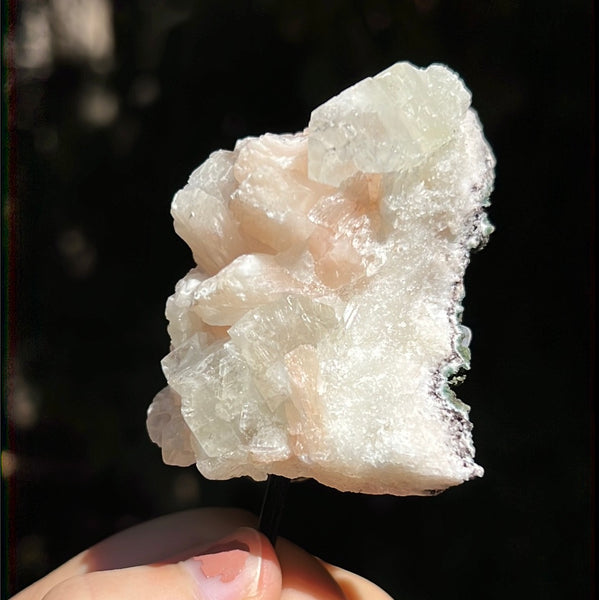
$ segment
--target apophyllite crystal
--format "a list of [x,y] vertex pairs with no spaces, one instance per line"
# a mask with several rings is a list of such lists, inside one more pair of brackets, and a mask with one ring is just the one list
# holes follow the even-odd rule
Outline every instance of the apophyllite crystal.
[[172,347],[162,364],[169,385],[155,399],[148,412],[148,430],[169,464],[194,464],[207,478],[222,479],[245,475],[261,480],[271,473],[293,478],[311,477],[342,490],[403,495],[432,493],[483,474],[475,462],[468,411],[449,388],[454,376],[469,365],[469,331],[461,323],[464,273],[472,250],[485,242],[492,229],[484,212],[494,179],[494,159],[469,100],[471,95],[457,75],[441,64],[422,69],[400,62],[374,77],[363,80],[314,110],[307,129],[294,135],[267,135],[239,140],[233,151],[216,151],[192,174],[187,185],[176,194],[172,206],[175,230],[190,245],[197,265],[178,284],[166,307]]

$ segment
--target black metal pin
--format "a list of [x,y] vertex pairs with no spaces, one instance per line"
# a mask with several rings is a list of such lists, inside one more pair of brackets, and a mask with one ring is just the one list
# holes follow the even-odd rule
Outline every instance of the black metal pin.
[[290,483],[290,479],[278,475],[270,474],[267,481],[266,488],[262,504],[259,521],[259,529],[269,540],[274,547],[275,545],[279,527],[284,507],[286,497]]

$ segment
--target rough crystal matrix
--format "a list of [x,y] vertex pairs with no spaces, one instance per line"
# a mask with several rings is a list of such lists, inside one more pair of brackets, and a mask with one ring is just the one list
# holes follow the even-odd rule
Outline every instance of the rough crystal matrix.
[[261,480],[271,472],[289,477],[311,477],[341,490],[402,495],[426,495],[483,474],[482,468],[476,465],[467,408],[448,387],[458,372],[469,367],[469,330],[461,324],[464,273],[472,249],[482,245],[492,230],[484,211],[493,185],[494,159],[469,100],[471,95],[457,75],[440,64],[422,70],[403,62],[354,85],[315,110],[305,131],[292,135],[267,135],[239,140],[233,151],[216,151],[190,176],[188,184],[174,196],[172,208],[176,232],[190,245],[197,266],[178,283],[165,308],[172,345],[162,364],[169,385],[157,395],[148,412],[148,430],[169,465],[194,464],[207,478],[222,479],[245,475]]

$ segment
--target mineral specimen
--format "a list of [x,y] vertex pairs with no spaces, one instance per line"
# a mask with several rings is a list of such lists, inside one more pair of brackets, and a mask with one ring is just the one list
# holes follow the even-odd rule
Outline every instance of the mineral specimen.
[[196,265],[178,284],[166,307],[172,347],[162,364],[169,386],[157,395],[148,412],[148,430],[169,464],[195,464],[207,478],[222,479],[245,475],[261,480],[271,472],[291,478],[310,477],[341,490],[402,495],[427,495],[483,474],[475,461],[467,406],[457,400],[449,384],[459,371],[469,368],[469,330],[461,324],[464,273],[471,250],[484,244],[492,229],[484,212],[494,181],[494,159],[469,100],[471,95],[457,75],[441,64],[421,70],[404,61],[354,85],[313,111],[308,128],[294,135],[267,135],[239,140],[233,151],[216,151],[190,177],[188,184],[174,196],[172,211],[176,231],[192,249]]

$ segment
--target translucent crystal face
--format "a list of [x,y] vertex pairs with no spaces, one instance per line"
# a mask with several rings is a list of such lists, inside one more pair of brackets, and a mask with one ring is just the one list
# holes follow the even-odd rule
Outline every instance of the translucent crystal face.
[[166,307],[172,347],[162,364],[169,385],[155,399],[148,413],[148,430],[169,464],[195,464],[206,477],[220,479],[246,475],[261,480],[271,472],[289,477],[311,477],[342,490],[403,495],[431,493],[483,474],[475,461],[467,407],[456,398],[447,383],[457,371],[469,367],[469,331],[461,325],[463,277],[471,249],[484,243],[492,229],[484,212],[492,188],[494,160],[475,113],[469,108],[470,94],[456,74],[440,64],[422,70],[400,62],[375,77],[360,82],[314,110],[308,129],[294,135],[267,135],[239,140],[234,151],[216,151],[192,174],[187,185],[173,198],[172,212],[177,233],[189,244],[197,265],[179,282]]

